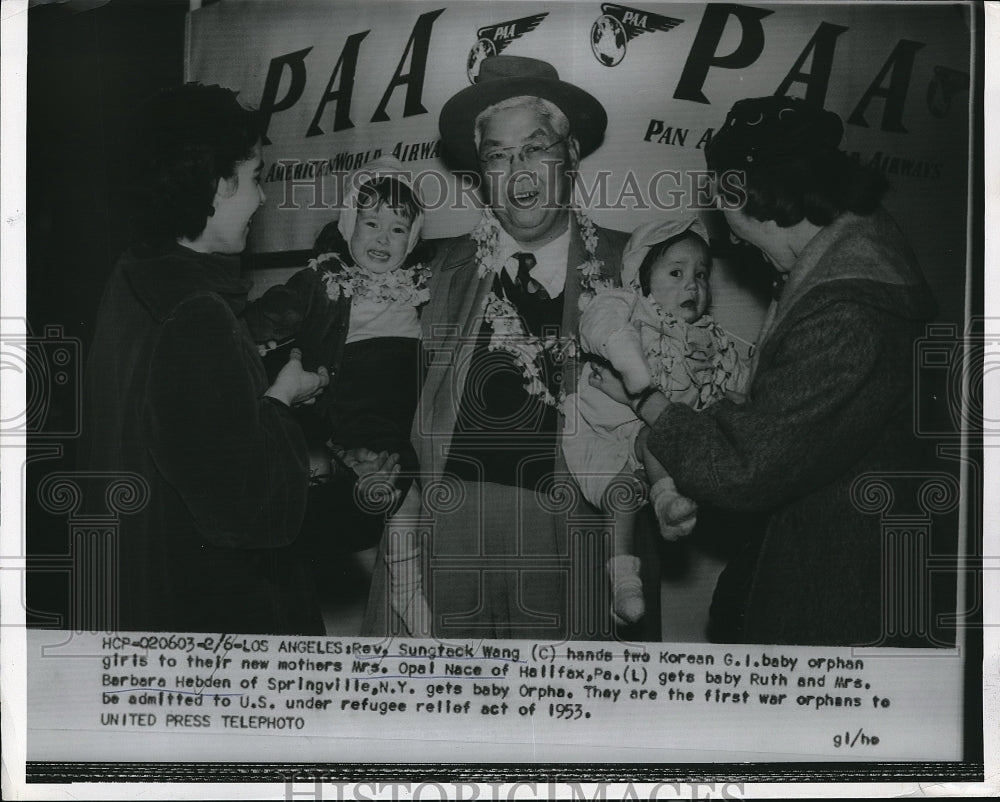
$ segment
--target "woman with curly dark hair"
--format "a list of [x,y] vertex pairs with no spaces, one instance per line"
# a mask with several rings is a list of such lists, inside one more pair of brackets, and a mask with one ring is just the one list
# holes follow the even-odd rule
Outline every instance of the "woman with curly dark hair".
[[[720,176],[720,202],[732,233],[760,250],[783,280],[780,297],[768,313],[753,360],[747,402],[723,401],[700,413],[670,401],[650,385],[648,376],[624,376],[624,383],[606,369],[592,382],[615,397],[626,399],[652,429],[648,446],[675,480],[679,490],[701,504],[738,513],[746,549],[722,573],[711,610],[715,639],[748,642],[841,645],[893,645],[882,602],[894,582],[919,582],[923,577],[886,575],[880,517],[862,511],[851,494],[855,482],[866,474],[913,470],[920,465],[921,451],[912,431],[913,347],[936,308],[913,253],[880,202],[887,187],[884,178],[838,149],[844,129],[838,116],[800,100],[776,96],[738,101],[706,149],[707,165]],[[760,521],[759,534],[751,535],[752,521]]]
[[309,576],[291,549],[305,514],[308,480],[307,446],[289,407],[315,398],[329,381],[325,371],[305,372],[297,352],[270,382],[242,317],[250,282],[240,277],[240,260],[252,218],[265,199],[259,182],[262,165],[258,115],[238,104],[235,92],[219,87],[190,84],[159,94],[141,111],[138,156],[134,166],[137,242],[119,260],[103,296],[85,376],[82,463],[85,470],[132,474],[149,489],[145,507],[121,520],[112,594],[117,629],[226,632],[322,634],[325,629]]

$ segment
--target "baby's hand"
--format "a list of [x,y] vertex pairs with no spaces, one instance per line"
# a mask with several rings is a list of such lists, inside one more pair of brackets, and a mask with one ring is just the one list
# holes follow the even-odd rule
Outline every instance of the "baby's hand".
[[595,364],[591,364],[590,376],[588,380],[590,385],[600,390],[614,400],[627,405],[629,401],[629,395],[621,378],[613,369]]
[[640,341],[634,329],[628,326],[613,334],[609,337],[605,347],[608,359],[619,373],[626,389],[631,393],[637,393],[649,385],[651,381],[651,376],[645,358]]

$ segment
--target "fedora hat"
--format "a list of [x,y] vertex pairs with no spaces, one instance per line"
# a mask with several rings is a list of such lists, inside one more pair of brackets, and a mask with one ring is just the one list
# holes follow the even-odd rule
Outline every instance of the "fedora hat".
[[439,126],[446,158],[460,169],[479,169],[479,158],[474,137],[476,117],[489,106],[510,98],[520,96],[534,96],[553,102],[568,118],[571,132],[578,140],[581,158],[592,152],[601,144],[607,124],[607,114],[600,102],[589,93],[570,83],[560,80],[557,70],[544,60],[499,54],[483,60],[476,83],[460,91],[446,102],[440,114]]

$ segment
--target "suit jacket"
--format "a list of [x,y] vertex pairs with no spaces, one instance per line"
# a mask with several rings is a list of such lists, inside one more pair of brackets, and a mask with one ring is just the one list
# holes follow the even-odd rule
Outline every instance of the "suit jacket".
[[[476,259],[477,244],[469,234],[437,242],[437,257],[432,264],[431,299],[422,316],[425,369],[426,376],[413,428],[413,440],[427,484],[443,475],[472,356],[483,321],[483,306],[495,280],[492,272],[480,279]],[[636,552],[642,560],[642,575],[647,613],[638,625],[618,631],[618,636],[636,640],[660,640],[658,535],[643,517],[636,533]],[[536,503],[517,503],[521,512],[520,525],[538,528],[539,540],[530,549],[554,548],[562,554],[566,544],[556,546],[565,535],[564,515],[595,515],[595,511],[578,492],[565,514],[548,513],[544,522],[537,514],[544,508]],[[588,257],[574,218],[570,220],[571,230],[564,295],[562,332],[577,334],[579,327],[581,285],[577,269]],[[622,255],[627,238],[624,233],[597,227],[596,257],[602,262],[602,273],[619,286]],[[465,526],[479,526],[476,501],[444,517],[448,528],[465,531]],[[603,562],[599,563],[599,575],[579,580],[588,598],[571,602],[582,610],[598,584],[606,581]],[[609,637],[609,632],[591,632],[578,622],[565,633],[578,639]],[[568,365],[561,382],[567,394],[575,390],[577,374],[574,365]],[[509,630],[501,626],[502,637],[539,637],[531,630],[520,631],[515,623]],[[561,449],[557,450],[555,467],[557,473],[569,477]],[[558,612],[564,621],[573,619],[557,600],[544,609]],[[507,544],[518,553],[523,546]],[[505,488],[494,488],[501,498]],[[493,612],[503,617],[502,606]],[[444,549],[456,547],[452,540]]]
[[[451,442],[472,353],[483,321],[483,306],[493,284],[493,272],[479,278],[476,260],[477,243],[469,234],[438,242],[437,258],[431,265],[430,301],[422,316],[426,369],[426,377],[414,424],[413,437],[423,473],[430,479],[438,478],[443,472]],[[579,303],[581,288],[577,269],[588,257],[576,221],[571,217],[571,235],[567,264],[562,331],[576,334],[579,327]],[[596,226],[598,241],[596,256],[602,263],[602,273],[620,285],[621,256],[628,235]],[[575,389],[576,371],[568,368],[563,374],[563,389],[568,393]]]

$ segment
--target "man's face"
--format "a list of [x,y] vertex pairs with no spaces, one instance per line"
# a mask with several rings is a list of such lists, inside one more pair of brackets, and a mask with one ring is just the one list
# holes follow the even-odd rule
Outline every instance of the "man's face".
[[572,193],[572,178],[566,171],[577,169],[579,158],[578,144],[572,135],[561,141],[546,119],[533,109],[513,108],[496,112],[488,119],[483,129],[479,152],[487,197],[497,217],[507,232],[520,243],[542,245],[556,238],[565,229],[568,207]]

